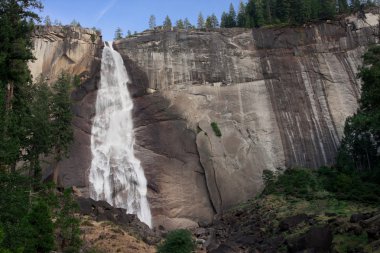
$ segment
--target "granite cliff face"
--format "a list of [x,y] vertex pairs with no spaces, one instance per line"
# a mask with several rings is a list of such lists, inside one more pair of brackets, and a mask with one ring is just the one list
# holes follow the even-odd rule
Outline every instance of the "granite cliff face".
[[[206,31],[188,31],[147,32],[136,37],[115,42],[114,47],[123,55],[131,77],[138,76],[134,81],[135,101],[135,121],[138,156],[141,160],[152,189],[150,197],[153,212],[156,216],[156,221],[168,227],[192,223],[186,221],[210,222],[213,214],[218,213],[257,194],[262,186],[262,170],[297,166],[316,167],[333,164],[343,131],[345,118],[356,111],[360,88],[360,84],[356,77],[362,56],[369,44],[376,42],[375,27],[378,17],[368,13],[366,21],[359,21],[352,17],[338,22],[328,22],[296,28],[256,29],[252,30],[238,29],[225,29]],[[222,134],[221,138],[217,137],[210,126],[210,122],[217,122]],[[149,94],[142,94],[145,88]]]
[[76,87],[72,93],[74,118],[72,124],[74,132],[74,141],[70,148],[68,157],[57,164],[53,163],[49,168],[46,174],[52,173],[54,179],[59,185],[66,186],[73,186],[86,187],[88,183],[87,173],[91,163],[91,133],[92,119],[95,113],[96,92],[98,83],[100,76],[100,66],[102,43],[101,35],[92,30],[75,27],[63,27],[53,26],[49,27],[37,27],[34,36],[34,53],[36,60],[28,64],[34,79],[38,78],[41,76],[50,83],[55,81],[62,72],[79,76],[82,83],[80,87]]
[[[370,44],[376,42],[376,16],[369,13],[366,22],[351,18],[347,21],[323,23],[296,28],[256,29],[222,29],[207,31],[165,31],[147,32],[131,38],[115,41],[114,46],[122,55],[132,83],[128,86],[134,98],[134,123],[136,139],[136,156],[141,160],[148,182],[149,189],[148,196],[155,226],[162,225],[166,228],[189,227],[212,222],[214,215],[236,204],[251,198],[262,189],[262,170],[298,166],[314,167],[333,164],[343,131],[344,122],[347,117],[356,111],[359,96],[360,84],[356,78],[362,55]],[[94,115],[96,92],[99,76],[99,59],[102,46],[98,37],[94,43],[86,30],[76,31],[57,37],[55,28],[37,36],[35,41],[37,61],[31,65],[34,75],[42,73],[53,79],[61,69],[83,76],[84,84],[73,92],[75,118],[73,122],[76,140],[70,150],[69,158],[59,163],[55,170],[56,179],[63,186],[76,185],[85,189],[88,185],[88,170],[91,159],[90,143],[91,121]],[[217,137],[210,126],[210,122],[217,122],[223,136]]]

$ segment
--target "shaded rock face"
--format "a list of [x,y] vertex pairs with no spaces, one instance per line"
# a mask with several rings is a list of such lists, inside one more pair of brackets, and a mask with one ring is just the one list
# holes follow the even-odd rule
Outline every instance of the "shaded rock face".
[[[183,31],[147,32],[135,37],[114,42],[114,47],[122,54],[131,77],[138,76],[131,87],[135,95],[134,113],[137,153],[147,176],[150,188],[149,197],[156,225],[163,225],[167,228],[196,225],[211,222],[214,214],[219,213],[238,203],[251,198],[262,189],[262,170],[296,166],[315,167],[333,164],[343,133],[345,118],[357,111],[360,84],[356,77],[362,56],[369,44],[376,42],[374,34],[376,22],[372,18],[363,23],[351,17],[351,21],[325,23],[298,28],[266,29],[223,29],[208,31]],[[216,122],[223,134],[218,138],[210,126],[210,122]],[[352,19],[356,22],[355,26],[351,25]]]
[[67,187],[72,186],[84,187],[88,185],[88,169],[91,163],[91,133],[92,119],[95,113],[96,90],[100,76],[100,67],[102,43],[101,36],[92,30],[74,27],[63,27],[54,26],[50,27],[37,27],[33,37],[35,61],[28,64],[34,79],[41,77],[50,83],[54,82],[59,76],[63,72],[80,77],[82,83],[80,87],[76,87],[72,93],[74,117],[72,123],[74,134],[74,141],[69,150],[68,157],[57,164],[53,162],[50,166],[47,171],[54,171],[54,179],[59,185]]

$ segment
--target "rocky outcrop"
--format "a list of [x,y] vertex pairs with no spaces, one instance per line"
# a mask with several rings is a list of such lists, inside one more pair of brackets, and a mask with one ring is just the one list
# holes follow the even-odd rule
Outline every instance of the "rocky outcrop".
[[142,239],[146,244],[153,245],[158,243],[161,239],[160,235],[151,230],[147,225],[139,220],[136,215],[132,214],[127,214],[125,209],[112,207],[111,205],[104,201],[96,201],[88,198],[78,197],[76,200],[79,206],[80,214],[91,217],[97,221],[108,221],[112,222],[117,225],[121,226],[124,230]]
[[95,113],[95,106],[97,85],[100,77],[100,66],[102,43],[101,35],[93,30],[67,26],[66,27],[53,26],[49,27],[37,27],[33,36],[34,48],[33,52],[36,60],[28,64],[34,79],[41,77],[50,83],[55,81],[63,71],[71,75],[80,77],[81,85],[75,88],[72,93],[74,118],[72,122],[74,133],[74,141],[69,150],[68,156],[58,163],[51,163],[46,174],[54,173],[54,179],[58,184],[66,187],[76,185],[74,186],[84,187],[88,185],[87,172],[91,162],[91,133],[92,119]]
[[[356,77],[363,53],[370,44],[376,42],[376,15],[368,14],[365,22],[351,17],[346,20],[327,22],[294,28],[234,29],[222,29],[206,31],[180,31],[146,32],[141,35],[115,42],[114,46],[124,57],[126,66],[132,78],[137,75],[132,88],[135,94],[135,108],[134,113],[138,155],[141,161],[150,184],[149,196],[156,223],[171,226],[197,225],[190,221],[210,223],[213,213],[219,213],[240,202],[255,196],[262,188],[262,170],[298,166],[314,167],[333,164],[343,131],[344,120],[356,111],[360,88],[360,84]],[[210,122],[216,122],[222,133],[221,137],[216,137]]]

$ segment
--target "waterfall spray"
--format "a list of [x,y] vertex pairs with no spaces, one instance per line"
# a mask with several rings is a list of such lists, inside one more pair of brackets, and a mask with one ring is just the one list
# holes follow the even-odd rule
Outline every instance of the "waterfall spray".
[[102,55],[101,70],[101,80],[97,95],[96,110],[96,115],[93,122],[91,141],[92,160],[89,177],[90,187],[90,197],[96,200],[104,200],[116,207],[125,208],[127,213],[136,214],[139,219],[151,227],[151,214],[148,201],[146,196],[147,192],[147,181],[139,161],[134,154],[134,145],[135,141],[134,136],[132,115],[133,103],[127,87],[129,77],[120,54],[112,48],[112,42],[105,44]]

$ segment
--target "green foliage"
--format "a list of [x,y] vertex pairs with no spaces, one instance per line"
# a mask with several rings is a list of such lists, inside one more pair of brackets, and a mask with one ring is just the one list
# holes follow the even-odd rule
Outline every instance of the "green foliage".
[[38,202],[33,205],[32,209],[26,217],[29,229],[26,235],[26,246],[24,251],[25,253],[44,252],[50,252],[54,248],[54,244],[53,225],[48,205],[43,202]]
[[205,24],[205,27],[208,28],[215,28],[219,27],[219,22],[215,14],[211,14],[213,15],[207,17]]
[[197,27],[198,29],[202,29],[205,28],[205,23],[204,18],[202,13],[199,13],[197,23]]
[[176,28],[180,29],[184,29],[184,24],[182,19],[178,19],[180,20],[176,21]]
[[360,107],[355,115],[347,119],[344,131],[344,136],[338,156],[338,166],[346,170],[353,170],[359,172],[362,178],[367,178],[369,181],[380,185],[380,160],[378,156],[378,149],[380,146],[380,62],[380,46],[376,46],[369,49],[364,56],[364,66],[361,70],[359,75],[362,80],[362,95],[360,101]]
[[211,125],[212,128],[214,132],[217,137],[221,137],[222,135],[222,134],[216,122],[212,122]]
[[119,40],[123,38],[123,33],[121,28],[119,27],[118,27],[115,32],[114,39],[115,40]]
[[230,4],[229,11],[228,13],[224,12],[223,13],[221,19],[221,27],[228,28],[236,27],[237,25],[237,18],[235,10],[233,4]]
[[194,27],[193,26],[190,22],[188,18],[185,18],[184,23],[184,29],[188,30],[189,29],[193,29]]
[[16,162],[20,159],[20,151],[23,141],[27,135],[23,128],[23,121],[24,117],[29,115],[28,109],[26,105],[30,96],[28,92],[28,86],[31,80],[30,72],[27,65],[28,61],[33,60],[31,34],[34,28],[34,22],[40,20],[37,14],[32,11],[32,9],[42,9],[41,2],[34,0],[25,1],[3,0],[0,3],[1,16],[0,14],[0,77],[0,118],[1,122],[0,127],[0,139],[2,140],[0,146],[0,167],[10,168],[14,170]]
[[352,171],[345,171],[334,168],[323,167],[318,170],[304,169],[305,168],[288,169],[283,173],[268,171],[263,171],[263,179],[265,183],[264,195],[273,194],[289,196],[308,200],[329,197],[339,200],[355,201],[356,202],[372,204],[380,203],[380,187],[375,184],[367,182],[360,177],[359,174]]
[[153,15],[151,15],[149,21],[149,29],[152,30],[156,27],[156,17]]
[[[221,18],[221,27],[246,27],[251,28],[256,27],[260,27],[264,25],[271,25],[279,23],[300,25],[310,21],[321,19],[332,19],[336,14],[349,12],[348,4],[346,0],[263,0],[250,0],[245,4],[242,2],[240,3],[237,18],[233,7],[230,6],[230,10],[228,13],[224,12]],[[352,1],[352,10],[357,11],[363,11],[363,4],[359,1]],[[373,5],[373,1],[368,1],[365,5]]]
[[157,252],[160,253],[190,253],[194,251],[195,249],[195,244],[192,238],[192,237],[191,233],[187,230],[182,229],[178,230],[175,230],[171,232],[167,235],[166,240],[158,246],[158,248]]
[[80,81],[73,79],[67,74],[61,74],[57,81],[53,85],[53,89],[54,93],[52,99],[51,115],[53,119],[52,122],[52,135],[54,142],[53,148],[54,147],[57,160],[60,160],[63,156],[67,154],[69,146],[73,140],[73,131],[71,127],[72,115],[71,107],[72,103],[70,98],[70,94],[71,88],[75,82],[79,83]]
[[29,210],[29,205],[30,201],[29,196],[31,190],[30,187],[30,182],[28,178],[19,175],[15,173],[8,174],[0,171],[0,223],[4,234],[1,246],[12,251],[16,252],[23,249],[25,246],[25,235],[29,229],[29,225],[25,222],[25,218]]
[[163,28],[166,30],[171,30],[172,28],[172,23],[170,17],[167,15],[165,19],[163,24]]
[[364,248],[368,243],[368,238],[366,234],[355,235],[339,234],[334,236],[334,241],[333,239],[334,247],[334,252],[341,253],[352,252],[353,249],[362,248]]
[[321,168],[318,172],[318,176],[323,188],[333,194],[335,198],[343,200],[347,200],[360,202],[365,203],[380,203],[380,186],[376,184],[370,182],[359,173],[355,171],[350,171],[339,169],[325,168]]
[[274,180],[274,176],[268,172],[264,173],[265,178],[263,179],[270,185],[265,190],[265,194],[271,194],[275,193],[280,194],[291,195],[295,197],[304,198],[309,198],[313,197],[315,192],[321,190],[315,173],[309,169],[300,169],[289,169],[282,173],[277,176],[276,180]]
[[95,43],[96,39],[97,36],[95,34],[91,34],[91,39],[92,43]]
[[80,221],[75,215],[75,213],[78,208],[77,204],[73,198],[71,189],[66,189],[60,201],[60,205],[61,209],[59,211],[57,215],[57,220],[55,225],[59,232],[61,238],[60,247],[65,253],[75,253],[79,252],[82,243],[80,237],[80,228],[79,230]]

